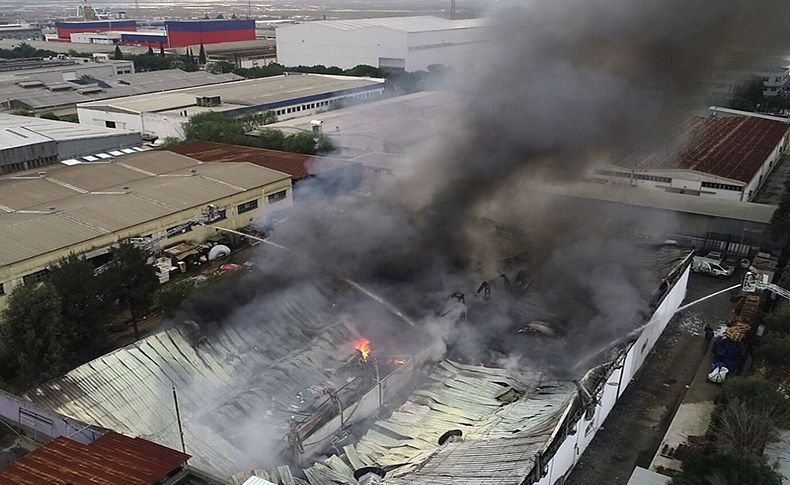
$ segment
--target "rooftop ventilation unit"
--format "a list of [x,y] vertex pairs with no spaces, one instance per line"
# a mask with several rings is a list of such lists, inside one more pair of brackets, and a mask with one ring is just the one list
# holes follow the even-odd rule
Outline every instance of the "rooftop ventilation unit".
[[201,97],[196,97],[196,102],[197,106],[206,107],[213,107],[221,105],[221,96],[203,96]]

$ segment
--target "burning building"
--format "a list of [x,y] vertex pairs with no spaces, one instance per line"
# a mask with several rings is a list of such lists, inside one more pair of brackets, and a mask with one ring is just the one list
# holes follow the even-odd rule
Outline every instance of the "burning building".
[[[453,294],[430,322],[411,322],[375,299],[376,295],[333,276],[316,276],[310,283],[263,279],[252,274],[239,286],[238,279],[189,311],[182,323],[97,359],[29,392],[26,397],[40,406],[89,423],[177,448],[181,447],[172,390],[176,388],[187,449],[194,467],[241,482],[253,474],[275,483],[355,484],[354,472],[371,467],[382,469],[387,483],[552,483],[569,469],[587,445],[644,360],[685,294],[688,260],[675,248],[650,249],[657,286],[644,327],[616,344],[597,349],[580,364],[590,366],[576,384],[567,374],[525,361],[513,365],[490,357],[474,362],[452,344],[431,334],[437,328],[457,328],[502,301],[505,285],[491,281],[491,297]],[[523,325],[516,325],[503,336],[504,340],[523,339],[530,345],[545,345],[552,336],[519,332]],[[543,309],[519,307],[523,319],[553,318]]]

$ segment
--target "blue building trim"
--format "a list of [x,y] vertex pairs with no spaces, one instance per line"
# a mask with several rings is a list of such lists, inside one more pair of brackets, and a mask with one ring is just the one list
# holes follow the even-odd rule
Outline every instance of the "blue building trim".
[[328,92],[319,94],[270,103],[240,108],[224,111],[224,113],[233,116],[240,116],[253,113],[293,106],[316,101],[328,100],[332,98],[366,92],[382,90],[386,86],[382,83],[379,84]]

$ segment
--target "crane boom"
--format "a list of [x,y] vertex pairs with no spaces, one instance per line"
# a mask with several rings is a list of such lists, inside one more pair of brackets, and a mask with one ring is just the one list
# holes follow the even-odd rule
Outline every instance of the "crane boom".
[[744,277],[742,285],[743,292],[754,292],[758,290],[766,290],[784,298],[790,300],[790,291],[775,284],[769,282],[768,275],[754,273],[756,272],[748,271]]

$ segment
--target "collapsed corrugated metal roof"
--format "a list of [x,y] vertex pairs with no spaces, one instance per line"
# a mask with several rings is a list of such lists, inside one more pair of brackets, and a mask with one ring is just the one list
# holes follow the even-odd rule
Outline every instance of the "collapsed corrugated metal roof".
[[[574,385],[569,382],[549,381],[543,382],[540,375],[517,375],[506,369],[464,365],[445,360],[429,375],[431,384],[415,392],[389,419],[377,421],[355,446],[345,446],[343,459],[330,459],[304,470],[311,485],[354,484],[353,471],[370,465],[388,469],[386,484],[519,484],[534,466],[534,457],[546,444],[562,413],[575,394]],[[440,445],[439,440],[445,433],[457,429],[463,433],[459,441]]]

